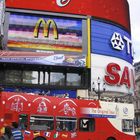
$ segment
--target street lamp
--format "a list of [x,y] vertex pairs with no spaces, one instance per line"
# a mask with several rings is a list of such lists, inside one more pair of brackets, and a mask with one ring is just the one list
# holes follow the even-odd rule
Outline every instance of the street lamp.
[[95,84],[93,81],[92,90],[93,91],[98,95],[98,100],[100,100],[100,97],[103,92],[105,92],[106,88],[106,84],[104,83],[103,82],[102,89],[101,91],[101,82],[100,77],[98,77],[97,82],[97,89],[96,91]]

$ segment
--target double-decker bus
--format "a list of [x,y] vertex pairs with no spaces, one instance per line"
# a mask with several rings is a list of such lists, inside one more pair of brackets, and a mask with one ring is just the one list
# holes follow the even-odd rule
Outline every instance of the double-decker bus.
[[0,106],[1,110],[0,115],[0,129],[2,130],[5,125],[9,125],[15,121],[19,123],[19,128],[23,130],[24,138],[26,140],[34,140],[35,138],[41,140],[60,140],[64,139],[69,140],[71,139],[76,140],[82,140],[80,139],[89,140],[135,140],[134,125],[133,126],[134,112],[134,108],[132,104],[115,102],[109,102],[97,100],[87,100],[79,99],[61,98],[57,97],[27,94],[23,93],[10,92],[1,92],[0,97]]

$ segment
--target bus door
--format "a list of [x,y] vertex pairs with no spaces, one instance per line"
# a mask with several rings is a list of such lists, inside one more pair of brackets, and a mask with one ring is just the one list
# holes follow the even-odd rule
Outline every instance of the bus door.
[[89,118],[83,117],[85,118],[80,118],[79,121],[79,130],[78,135],[79,139],[85,138],[83,139],[85,140],[93,140],[94,138],[95,124],[95,119],[93,118]]
[[28,115],[26,114],[20,114],[19,117],[19,128],[22,130],[26,130],[28,125]]

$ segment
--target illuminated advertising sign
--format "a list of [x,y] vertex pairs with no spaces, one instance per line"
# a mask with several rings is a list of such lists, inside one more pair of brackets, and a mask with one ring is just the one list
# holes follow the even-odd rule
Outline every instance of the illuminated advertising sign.
[[115,57],[120,58],[127,61],[127,62],[132,63],[133,61],[134,51],[132,45],[131,36],[127,32],[120,28],[116,26],[110,24],[97,21],[92,20],[91,27],[91,28],[92,47],[91,52],[94,53],[104,55],[111,56]]
[[[106,85],[106,90],[110,92],[115,92],[123,94],[123,93],[130,94],[134,94],[135,85],[134,80],[134,67],[129,63],[121,59],[113,57],[100,55],[96,54],[92,54],[91,57],[91,72],[92,70],[91,77],[91,86],[93,82],[96,84],[97,84],[97,80],[99,76],[102,82],[101,84],[102,86],[100,87],[103,88],[103,84],[105,81]],[[102,90],[104,89],[100,89]],[[98,62],[100,63],[97,63]],[[97,85],[96,86],[97,88]]]
[[21,14],[11,13],[10,15],[9,22],[8,39],[7,48],[10,50],[16,50],[37,51],[41,50],[44,51],[55,51],[74,52],[82,52],[82,19],[76,19],[68,18],[56,17],[50,16],[52,17],[47,16],[33,15],[25,14]]
[[5,62],[16,63],[33,64],[42,64],[49,65],[64,66],[81,67],[86,67],[86,56],[80,55],[76,55],[62,54],[46,53],[27,52],[11,51],[0,51],[0,62]]
[[[7,45],[3,47],[3,49],[0,53],[0,62],[22,63],[31,64],[38,64],[53,65],[66,66],[85,67],[86,65],[86,47],[85,45],[86,39],[83,44],[83,22],[85,26],[86,20],[81,19],[79,18],[57,17],[53,16],[28,14],[18,13],[10,13],[9,18],[9,24],[7,41]],[[85,39],[86,35],[84,35]],[[6,52],[4,51],[7,50]]]
[[25,0],[21,2],[22,1],[16,0],[6,0],[6,7],[12,9],[19,9],[30,10],[43,11],[57,13],[71,14],[80,15],[91,16],[109,21],[111,21],[123,26],[124,27],[129,31],[130,31],[129,9],[129,6],[127,0],[115,0],[117,1],[111,0],[100,0],[102,1],[96,0],[79,0],[78,2],[75,0],[43,0],[43,2],[40,2],[40,0]]

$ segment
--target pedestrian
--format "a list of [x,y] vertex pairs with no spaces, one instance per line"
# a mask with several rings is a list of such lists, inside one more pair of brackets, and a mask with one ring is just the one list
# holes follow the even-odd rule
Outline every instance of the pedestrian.
[[0,140],[14,140],[14,138],[12,134],[11,127],[10,126],[6,126],[5,128],[5,132],[4,133],[0,138]]
[[80,99],[82,97],[78,96],[77,95],[77,99]]
[[23,137],[22,132],[18,127],[18,123],[16,122],[12,122],[12,128],[13,126],[12,131],[12,133],[15,140],[23,140]]
[[69,94],[67,93],[65,93],[64,96],[64,98],[69,98]]

